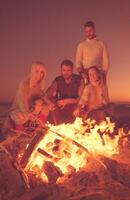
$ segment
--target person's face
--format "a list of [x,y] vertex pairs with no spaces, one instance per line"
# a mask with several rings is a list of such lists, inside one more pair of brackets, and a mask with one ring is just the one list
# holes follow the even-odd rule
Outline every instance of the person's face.
[[35,68],[35,73],[34,77],[35,75],[35,80],[38,81],[42,80],[44,76],[44,70],[42,66],[41,65],[37,65],[36,70]]
[[95,29],[91,26],[87,26],[85,29],[84,27],[85,37],[91,40],[92,39],[95,37]]
[[94,83],[98,81],[100,78],[99,74],[97,70],[92,68],[93,69],[91,69],[88,71],[88,75],[90,83]]
[[71,78],[73,73],[73,69],[72,66],[70,66],[62,65],[61,69],[61,73],[65,80],[67,80]]

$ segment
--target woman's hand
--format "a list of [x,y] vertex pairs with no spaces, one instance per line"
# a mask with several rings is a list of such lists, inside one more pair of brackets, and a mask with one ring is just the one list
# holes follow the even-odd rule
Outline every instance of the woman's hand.
[[80,115],[81,109],[79,107],[75,109],[73,113],[74,116],[77,117]]
[[56,109],[55,104],[51,103],[49,105],[49,109],[50,111],[54,111]]

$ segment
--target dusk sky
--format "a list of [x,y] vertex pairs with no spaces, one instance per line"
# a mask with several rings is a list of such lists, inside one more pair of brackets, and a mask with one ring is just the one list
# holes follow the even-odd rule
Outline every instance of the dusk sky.
[[48,74],[47,77],[47,87],[55,77],[60,74],[60,65],[61,61],[67,58],[72,60],[75,64],[75,56],[77,44],[84,39],[83,24],[89,20],[95,21],[97,37],[107,44],[109,51],[111,64],[108,76],[108,84],[110,97],[111,101],[117,101],[130,102],[130,0],[0,0],[0,101],[12,101],[19,83],[21,80],[27,76],[30,70],[31,63],[35,61],[43,61],[46,65]]

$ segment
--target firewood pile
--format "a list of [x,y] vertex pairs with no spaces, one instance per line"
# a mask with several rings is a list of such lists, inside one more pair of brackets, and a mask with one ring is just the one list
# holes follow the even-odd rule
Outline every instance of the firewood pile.
[[[50,140],[46,145],[48,149],[43,146],[37,146],[41,141],[45,139],[44,143],[45,143],[48,130],[39,131],[31,137],[26,135],[22,136],[17,134],[0,143],[0,200],[8,200],[12,199],[25,200],[75,200],[130,200],[130,136],[129,132],[121,135],[118,141],[118,153],[114,153],[111,155],[103,155],[105,154],[96,155],[83,143],[78,142],[81,140],[76,140],[68,135],[62,135],[62,131],[59,131],[60,127],[53,129],[50,126],[51,133],[55,135],[54,143]],[[60,165],[56,165],[64,158],[71,159],[71,153],[68,144],[66,145],[67,140],[73,146],[79,150],[75,150],[79,155],[83,153],[87,158],[85,162],[86,164],[77,170],[72,164],[67,164],[67,172],[65,172]],[[35,159],[31,156],[36,152],[44,161],[41,168],[36,165],[32,167],[33,171],[28,166],[31,159]],[[100,132],[101,145],[104,146],[106,142],[103,136],[102,131],[98,131],[98,135]],[[95,128],[92,123],[89,127],[85,125],[85,131],[89,132],[88,129],[90,128],[94,129]],[[43,171],[46,176],[45,182],[40,176]],[[113,130],[111,132],[111,138],[114,139]],[[75,129],[75,136],[77,133],[77,129]],[[27,143],[29,144],[27,148],[25,147]],[[51,152],[49,149],[52,144]],[[65,126],[66,131],[69,129]],[[84,132],[82,131],[83,136],[85,136]]]
[[[20,200],[24,200],[33,199],[33,200],[48,199],[56,200],[57,198],[63,200],[61,199],[72,200],[129,200],[130,194],[130,165],[125,163],[121,163],[115,160],[104,157],[103,157],[101,158],[100,158],[104,163],[106,165],[106,169],[94,160],[90,158],[89,163],[87,167],[87,169],[81,170],[77,173],[73,172],[72,174],[65,177],[63,182],[59,184],[52,183],[44,184],[40,184],[35,185],[35,188],[28,190],[20,199]],[[51,168],[51,170],[50,174],[54,176],[55,178],[55,169]]]
[[23,172],[17,163],[13,158],[11,154],[5,148],[1,146],[0,149],[0,200],[6,200],[13,199],[13,200],[17,199],[23,194],[27,187],[25,182],[24,179]]

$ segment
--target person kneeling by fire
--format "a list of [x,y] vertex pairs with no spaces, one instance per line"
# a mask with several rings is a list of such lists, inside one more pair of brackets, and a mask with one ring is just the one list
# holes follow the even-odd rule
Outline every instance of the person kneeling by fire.
[[83,81],[79,75],[73,73],[73,64],[71,60],[67,59],[66,59],[61,62],[61,75],[57,76],[54,80],[50,86],[47,90],[45,94],[44,98],[48,105],[50,109],[49,122],[56,125],[64,123],[73,123],[75,119],[75,115],[74,117],[73,112],[74,111],[76,107],[83,90],[84,86],[84,85]]
[[105,119],[105,117],[109,116],[109,101],[108,90],[105,82],[103,78],[101,70],[97,69],[99,68],[95,66],[90,66],[87,71],[88,77],[88,83],[85,87],[83,91],[82,95],[79,101],[78,105],[73,114],[77,117],[90,118],[96,120],[98,124],[99,123],[103,120]]
[[[35,122],[39,119],[42,123],[42,125],[44,125],[47,119],[49,112],[48,106],[45,103],[43,98],[44,92],[44,84],[46,73],[45,67],[43,63],[39,62],[35,62],[34,64],[33,62],[31,69],[30,76],[28,77],[19,84],[18,90],[12,106],[10,114],[6,122],[5,123],[5,127],[8,128],[7,126],[9,121],[11,121],[16,131],[23,131],[28,127],[29,127],[31,123]],[[40,124],[39,122],[39,126],[41,126]]]

